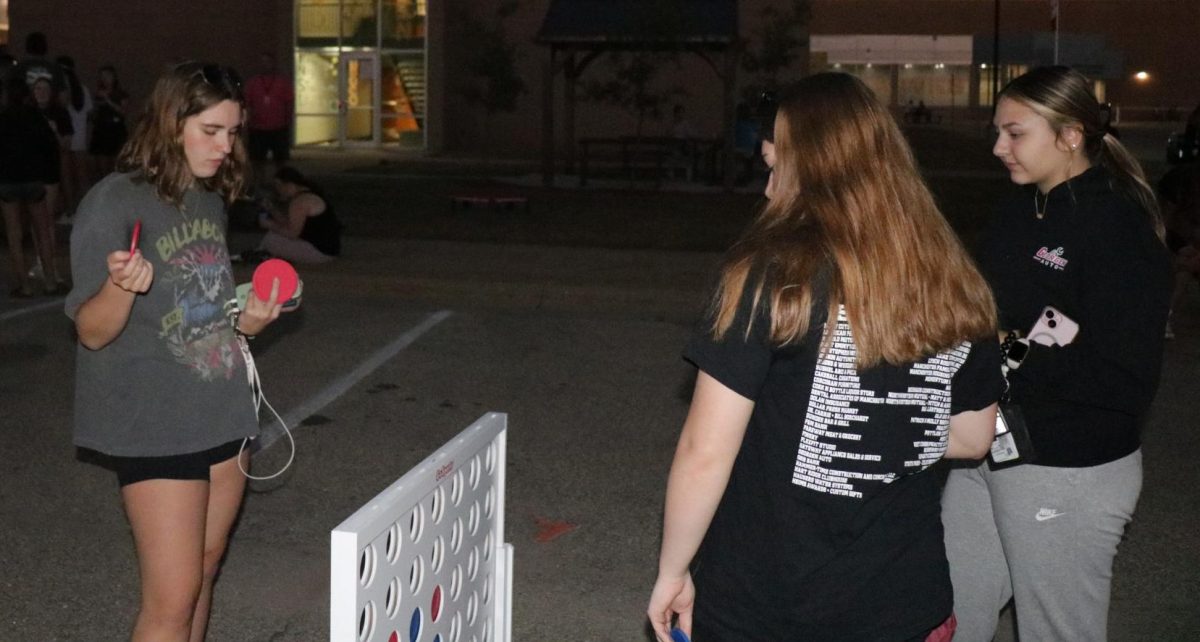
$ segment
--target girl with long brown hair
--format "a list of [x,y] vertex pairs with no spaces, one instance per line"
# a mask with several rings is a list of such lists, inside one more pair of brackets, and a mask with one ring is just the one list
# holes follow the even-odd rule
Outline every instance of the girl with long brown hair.
[[[1021,640],[1106,640],[1112,564],[1125,528],[1132,517],[1143,481],[1139,431],[1158,386],[1172,275],[1156,199],[1136,160],[1107,129],[1107,118],[1086,76],[1066,67],[1041,67],[1014,79],[1000,94],[993,120],[998,135],[993,150],[1017,185],[980,238],[979,264],[996,294],[1010,397],[1001,410],[1018,407],[1029,439],[1023,453],[1003,468],[987,464],[952,471],[945,489],[943,518],[960,629],[956,639],[981,642],[993,639],[1000,610],[1013,598]],[[1074,328],[1072,335],[1055,328]]]
[[214,580],[244,494],[247,453],[243,452],[244,439],[257,435],[258,426],[239,335],[254,336],[278,317],[277,284],[266,302],[251,294],[239,314],[225,238],[225,206],[244,191],[247,163],[241,131],[244,107],[239,80],[229,68],[185,62],[158,79],[145,114],[118,159],[118,171],[97,183],[80,204],[71,240],[74,287],[65,304],[78,335],[74,444],[115,471],[136,549],[141,579],[141,605],[131,639],[137,641],[200,642],[205,636]]
[[944,457],[980,458],[990,444],[1001,383],[993,301],[987,286],[938,209],[893,118],[862,82],[849,75],[826,73],[805,78],[781,92],[774,134],[775,156],[770,202],[728,254],[707,323],[685,352],[700,372],[668,482],[659,575],[647,610],[658,639],[666,642],[673,617],[696,640],[922,640],[951,616],[951,592],[939,517],[940,483],[930,466]]

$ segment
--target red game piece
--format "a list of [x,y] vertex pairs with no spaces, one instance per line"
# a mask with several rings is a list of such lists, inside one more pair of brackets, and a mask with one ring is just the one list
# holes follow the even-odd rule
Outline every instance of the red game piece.
[[140,219],[137,219],[133,229],[129,253],[132,254],[137,250],[139,241],[141,228],[142,224]]
[[255,294],[261,301],[269,301],[272,287],[273,280],[279,278],[279,286],[276,303],[282,303],[290,299],[297,289],[299,279],[296,271],[291,264],[281,259],[273,258],[262,262],[255,271],[252,281]]

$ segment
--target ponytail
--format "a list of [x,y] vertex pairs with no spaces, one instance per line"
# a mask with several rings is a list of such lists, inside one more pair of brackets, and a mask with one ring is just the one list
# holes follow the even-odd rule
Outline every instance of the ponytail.
[[1067,127],[1079,127],[1082,131],[1089,160],[1108,169],[1118,181],[1126,194],[1143,208],[1159,238],[1166,238],[1161,212],[1155,194],[1138,162],[1114,135],[1110,124],[1114,113],[1110,104],[1101,105],[1096,99],[1090,80],[1079,72],[1064,66],[1036,67],[1013,80],[1000,92],[1000,96],[1021,101],[1047,119],[1054,131],[1059,134]]
[[1123,144],[1110,133],[1105,132],[1101,141],[1098,159],[1101,165],[1107,168],[1119,181],[1125,192],[1139,204],[1148,216],[1157,236],[1162,241],[1165,237],[1165,228],[1160,208],[1153,189],[1150,185],[1139,163]]

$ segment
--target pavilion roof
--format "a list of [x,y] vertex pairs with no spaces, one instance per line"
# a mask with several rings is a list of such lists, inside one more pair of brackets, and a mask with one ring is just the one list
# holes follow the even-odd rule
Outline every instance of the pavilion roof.
[[738,13],[736,0],[553,0],[535,40],[541,44],[564,48],[647,49],[690,48],[723,49],[734,43],[738,32]]

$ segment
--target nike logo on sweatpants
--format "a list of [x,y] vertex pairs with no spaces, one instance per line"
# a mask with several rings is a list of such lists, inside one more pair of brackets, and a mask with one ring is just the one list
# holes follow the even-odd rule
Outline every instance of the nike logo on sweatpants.
[[1058,517],[1065,514],[1055,509],[1045,508],[1041,508],[1035,515],[1035,519],[1040,522]]

